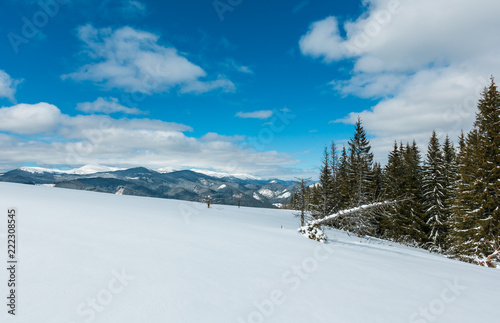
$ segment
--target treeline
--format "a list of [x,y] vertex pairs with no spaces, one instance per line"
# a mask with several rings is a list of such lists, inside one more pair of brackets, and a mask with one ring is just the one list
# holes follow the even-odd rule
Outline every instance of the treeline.
[[311,186],[307,186],[308,179],[302,179],[300,191],[293,195],[287,207],[298,210],[304,216],[319,219],[341,210],[385,200],[399,200],[396,204],[367,213],[362,213],[340,218],[330,225],[361,235],[369,235],[428,249],[465,261],[477,263],[485,262],[500,246],[500,95],[492,78],[491,85],[484,90],[480,99],[473,129],[466,135],[460,134],[457,148],[447,135],[441,144],[435,132],[431,134],[426,155],[422,156],[415,142],[403,144],[395,142],[384,167],[373,161],[370,143],[359,118],[356,124],[354,135],[339,152],[334,142],[324,151],[319,182]]

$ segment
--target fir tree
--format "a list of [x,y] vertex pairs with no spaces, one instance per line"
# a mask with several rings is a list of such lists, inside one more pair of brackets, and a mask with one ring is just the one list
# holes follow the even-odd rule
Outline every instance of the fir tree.
[[335,207],[334,184],[333,173],[332,171],[330,155],[327,148],[325,148],[323,158],[322,166],[318,185],[315,188],[315,203],[311,205],[312,211],[312,216],[316,219],[325,217],[333,212]]
[[294,203],[294,208],[300,212],[295,215],[300,218],[301,222],[301,227],[304,226],[307,219],[307,214],[308,208],[307,208],[309,196],[309,193],[307,184],[310,180],[310,178],[305,179],[303,178],[299,178],[299,191],[295,193],[293,197]]
[[347,171],[348,169],[348,157],[346,147],[345,149],[345,145],[342,150],[341,156],[339,160],[339,165],[337,170],[336,183],[338,193],[338,210],[344,209],[348,207],[351,194],[351,190]]
[[383,183],[384,198],[391,200],[400,200],[401,202],[395,205],[390,209],[386,210],[381,218],[381,222],[382,236],[388,239],[412,245],[419,245],[425,241],[425,224],[423,220],[422,207],[421,178],[421,160],[419,151],[415,141],[411,147],[408,143],[405,148],[395,142],[393,151],[389,153],[388,162],[384,170]]
[[[382,189],[384,193],[384,198],[390,200],[394,200],[398,198],[402,188],[401,182],[402,178],[402,159],[400,153],[398,144],[394,141],[394,147],[388,156],[388,161],[384,169],[382,181]],[[400,233],[399,228],[398,218],[399,211],[397,206],[392,206],[391,208],[382,213],[379,217],[380,236],[392,240],[396,240]]]
[[500,95],[493,79],[489,87],[485,88],[478,104],[478,111],[473,129],[467,136],[463,150],[461,149],[459,156],[459,171],[460,179],[458,183],[457,214],[454,224],[453,236],[456,243],[453,247],[454,255],[463,260],[478,262],[495,251],[500,245],[500,122]]
[[[350,197],[349,206],[359,206],[370,203],[374,200],[373,182],[373,155],[371,152],[371,147],[365,131],[362,126],[361,120],[359,117],[356,123],[354,136],[348,141],[349,149],[349,153],[347,167],[347,177],[349,184]],[[345,217],[342,221],[344,228],[359,235],[363,235],[374,232],[376,228],[376,218],[365,212],[360,212],[351,216]]]
[[423,192],[422,188],[423,184],[423,172],[421,164],[421,154],[415,141],[413,141],[412,145],[407,144],[405,152],[403,157],[404,161],[404,191],[406,200],[400,204],[401,210],[401,216],[404,220],[402,226],[404,229],[403,233],[406,238],[406,241],[414,245],[420,245],[428,241],[426,235],[428,228],[425,222],[425,214],[423,210]]
[[446,225],[446,213],[444,201],[446,195],[445,190],[444,163],[443,156],[437,135],[434,130],[429,142],[426,160],[423,172],[423,187],[424,206],[427,219],[427,223],[430,229],[429,237],[432,244],[432,248],[441,251],[445,243],[447,230]]
[[[447,135],[442,148],[443,154],[443,166],[444,196],[443,200],[444,208],[444,218],[446,229],[448,230],[452,224],[454,207],[456,199],[456,191],[458,179],[457,166],[457,158],[454,146]],[[448,249],[452,242],[449,240],[448,231],[443,248]]]
[[371,152],[371,147],[365,131],[361,123],[359,116],[355,126],[355,135],[348,141],[349,149],[349,163],[347,169],[352,192],[351,206],[359,206],[367,203],[373,199],[372,183],[373,179],[373,155]]

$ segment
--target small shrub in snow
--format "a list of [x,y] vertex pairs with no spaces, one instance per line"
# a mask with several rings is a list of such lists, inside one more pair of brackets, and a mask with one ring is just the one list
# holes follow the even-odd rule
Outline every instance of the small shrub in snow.
[[298,229],[299,233],[309,238],[310,239],[321,242],[325,242],[326,240],[326,236],[324,233],[318,225],[312,225],[308,224],[308,225],[302,227]]

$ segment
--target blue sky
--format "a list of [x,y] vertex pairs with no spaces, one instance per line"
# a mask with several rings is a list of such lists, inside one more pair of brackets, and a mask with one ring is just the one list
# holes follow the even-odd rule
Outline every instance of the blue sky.
[[371,138],[376,158],[383,162],[394,140],[417,140],[423,149],[432,130],[455,137],[461,129],[467,130],[472,125],[474,102],[489,76],[498,70],[499,45],[488,40],[489,34],[498,29],[495,15],[500,12],[497,2],[481,0],[471,8],[469,2],[445,0],[413,2],[408,0],[328,1],[192,1],[144,1],[128,0],[86,1],[50,0],[41,2],[5,0],[0,13],[0,131],[0,168],[7,169],[25,165],[71,168],[89,164],[129,167],[141,165],[155,169],[179,169],[200,168],[226,172],[248,173],[265,177],[315,176],[324,146],[334,139],[341,146],[352,135],[354,119],[360,114]]

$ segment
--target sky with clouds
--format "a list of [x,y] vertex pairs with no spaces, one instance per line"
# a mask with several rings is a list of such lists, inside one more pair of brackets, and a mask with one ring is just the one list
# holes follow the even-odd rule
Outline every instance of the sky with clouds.
[[0,19],[0,171],[25,166],[73,168],[88,164],[124,167],[143,166],[155,169],[205,169],[233,173],[245,173],[266,177],[316,176],[323,149],[332,140],[342,147],[352,134],[354,121],[360,116],[371,140],[376,159],[383,163],[395,140],[405,142],[415,139],[424,151],[432,129],[455,140],[461,130],[470,130],[474,119],[476,103],[490,76],[500,76],[500,43],[497,33],[500,28],[500,2],[491,0],[370,0],[343,2],[312,0],[287,1],[201,0],[171,1],[119,0],[52,0],[30,1],[3,0]]

